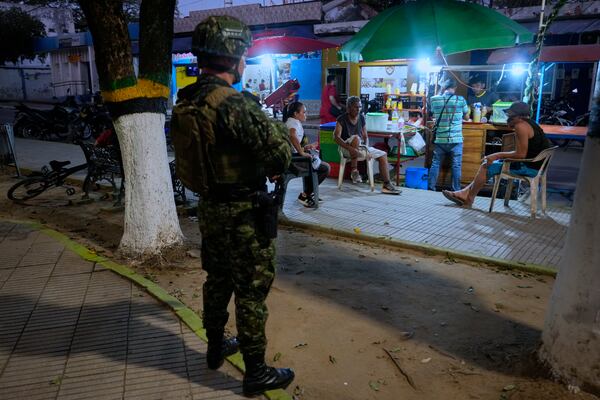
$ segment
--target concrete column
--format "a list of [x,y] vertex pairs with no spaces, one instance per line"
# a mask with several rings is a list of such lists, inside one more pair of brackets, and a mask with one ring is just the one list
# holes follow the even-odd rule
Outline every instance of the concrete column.
[[568,384],[580,387],[584,390],[596,394],[600,394],[600,86],[596,86],[589,128],[577,183],[576,194],[563,256],[551,298],[542,337],[542,346],[539,354],[541,359],[549,364],[555,376]]

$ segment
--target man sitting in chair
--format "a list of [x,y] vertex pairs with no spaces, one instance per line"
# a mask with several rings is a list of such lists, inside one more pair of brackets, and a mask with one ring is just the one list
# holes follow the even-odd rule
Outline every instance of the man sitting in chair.
[[[491,154],[484,157],[481,165],[473,181],[460,191],[442,191],[443,195],[449,200],[461,206],[471,206],[480,190],[491,177],[499,175],[502,169],[502,159],[531,159],[536,157],[540,152],[552,146],[539,125],[530,119],[530,107],[524,102],[514,102],[505,112],[508,118],[507,123],[509,128],[514,129],[516,136],[515,151],[500,152]],[[542,162],[535,163],[525,162],[511,163],[510,169],[514,174],[536,177]]]
[[[360,112],[361,104],[360,97],[352,96],[347,99],[346,112],[341,115],[337,118],[336,126],[334,132],[334,140],[342,149],[344,157],[351,159],[351,176],[353,183],[358,183],[362,182],[357,166],[358,159],[364,149],[359,147],[362,145],[366,146],[368,138],[367,134],[365,118]],[[382,193],[398,195],[400,192],[390,181],[387,156],[385,152],[372,147],[366,147],[368,153],[366,156],[367,160],[371,158],[378,160],[380,173],[384,181],[382,188]]]

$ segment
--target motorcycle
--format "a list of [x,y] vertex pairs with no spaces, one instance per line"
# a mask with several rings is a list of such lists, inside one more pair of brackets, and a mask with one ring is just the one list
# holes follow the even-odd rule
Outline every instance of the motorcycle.
[[79,113],[83,126],[82,139],[86,140],[91,137],[97,138],[107,129],[114,130],[112,119],[108,111],[104,105],[96,103],[92,104],[86,104],[82,105]]
[[17,112],[15,116],[14,124],[14,131],[16,135],[26,138],[32,138],[48,140],[52,140],[56,138],[63,140],[76,136],[76,132],[80,129],[80,121],[77,109],[56,105],[51,110],[43,110],[31,108],[21,102],[16,108]]

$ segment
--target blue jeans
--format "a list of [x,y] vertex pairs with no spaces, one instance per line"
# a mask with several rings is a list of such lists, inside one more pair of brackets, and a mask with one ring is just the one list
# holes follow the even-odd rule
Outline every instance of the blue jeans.
[[451,155],[452,190],[457,191],[461,189],[460,183],[461,177],[463,143],[435,143],[434,146],[432,163],[429,171],[428,186],[428,190],[435,190],[440,168],[440,164],[446,155]]

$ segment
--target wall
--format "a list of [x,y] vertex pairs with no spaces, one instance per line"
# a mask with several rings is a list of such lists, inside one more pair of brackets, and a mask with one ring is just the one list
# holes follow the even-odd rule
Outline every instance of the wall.
[[298,93],[301,99],[306,100],[319,100],[320,98],[322,85],[319,72],[321,68],[321,58],[314,58],[310,59],[300,59],[292,60],[291,67],[291,79],[297,79],[300,84],[300,89]]
[[51,69],[46,67],[32,68],[0,67],[0,100],[35,100],[42,101],[51,99],[53,95],[51,84]]

